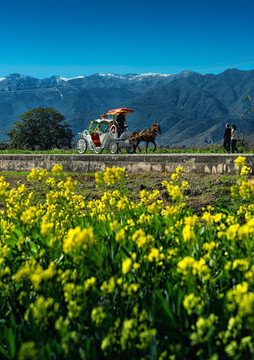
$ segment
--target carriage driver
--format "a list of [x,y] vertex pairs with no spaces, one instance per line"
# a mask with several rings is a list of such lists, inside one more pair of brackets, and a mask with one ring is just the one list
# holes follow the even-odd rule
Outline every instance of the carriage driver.
[[117,115],[116,121],[118,125],[118,137],[120,138],[121,135],[124,131],[125,121],[125,117],[124,113],[121,113]]

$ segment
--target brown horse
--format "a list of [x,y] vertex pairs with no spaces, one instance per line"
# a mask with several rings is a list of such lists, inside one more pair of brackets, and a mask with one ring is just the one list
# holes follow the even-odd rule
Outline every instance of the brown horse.
[[147,154],[147,150],[149,142],[152,142],[154,145],[153,153],[156,149],[156,146],[155,139],[157,135],[157,133],[161,134],[161,130],[158,122],[155,124],[154,124],[150,127],[148,129],[144,129],[140,131],[133,132],[129,140],[131,144],[135,144],[135,145],[139,150],[141,153],[141,150],[139,146],[139,143],[142,141],[146,142],[146,147],[145,151]]

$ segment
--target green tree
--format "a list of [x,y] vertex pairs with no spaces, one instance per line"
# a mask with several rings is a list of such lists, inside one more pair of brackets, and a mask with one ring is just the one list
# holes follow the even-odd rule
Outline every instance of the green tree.
[[243,104],[239,110],[239,106],[235,106],[235,109],[238,113],[242,121],[243,132],[243,136],[242,140],[244,144],[245,136],[245,121],[252,116],[253,116],[254,112],[254,106],[253,108],[254,101],[254,97],[248,94],[248,95],[242,98],[242,104]]
[[7,135],[10,137],[10,147],[20,149],[29,149],[33,150],[37,149],[42,150],[49,150],[53,148],[71,147],[71,143],[73,135],[69,125],[65,123],[65,117],[59,112],[53,108],[45,108],[39,107],[28,111],[20,116],[21,121],[16,122]]

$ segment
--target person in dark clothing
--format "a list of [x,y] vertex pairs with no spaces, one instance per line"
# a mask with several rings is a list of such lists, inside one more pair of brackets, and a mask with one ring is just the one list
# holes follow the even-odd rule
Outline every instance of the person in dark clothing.
[[121,134],[124,132],[125,120],[125,115],[123,113],[119,113],[121,114],[117,115],[117,117],[116,121],[118,125],[118,136],[120,139]]
[[225,129],[223,137],[223,146],[227,152],[228,153],[230,153],[230,144],[231,136],[231,132],[228,122],[225,127]]
[[232,153],[236,153],[234,152],[237,151],[237,143],[238,137],[236,127],[236,125],[232,125],[231,128],[232,129],[231,132],[231,141]]

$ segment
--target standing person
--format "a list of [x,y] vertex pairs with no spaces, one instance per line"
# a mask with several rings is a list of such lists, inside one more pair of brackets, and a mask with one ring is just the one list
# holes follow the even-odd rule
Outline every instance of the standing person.
[[231,136],[231,132],[228,122],[225,127],[225,129],[223,137],[223,146],[227,152],[228,153],[230,153],[230,144]]
[[232,152],[233,154],[236,150],[237,152],[237,150],[236,146],[238,137],[236,127],[236,125],[232,125],[231,128],[231,142]]
[[116,121],[118,125],[118,136],[120,139],[121,134],[124,132],[125,118],[125,117],[124,113],[121,113],[117,115],[117,117]]

